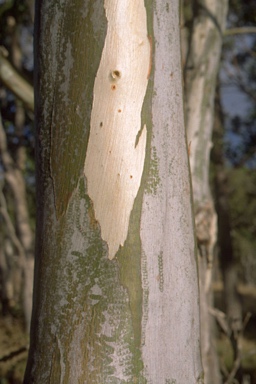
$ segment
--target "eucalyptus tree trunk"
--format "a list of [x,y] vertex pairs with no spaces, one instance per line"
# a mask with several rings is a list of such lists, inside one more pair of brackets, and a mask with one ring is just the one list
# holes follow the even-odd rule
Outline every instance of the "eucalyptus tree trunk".
[[24,383],[99,383],[151,383],[155,384],[178,383],[201,383],[202,372],[200,359],[199,300],[189,169],[183,116],[178,0],[150,1],[96,0],[61,3],[51,0],[36,1],[36,117],[37,139],[37,203],[38,207],[34,299],[29,357]]
[[214,252],[217,236],[217,218],[210,190],[209,179],[209,166],[212,134],[214,118],[214,100],[222,43],[222,37],[225,26],[228,0],[221,1],[215,0],[204,0],[199,2],[195,1],[193,10],[194,14],[193,25],[191,33],[185,70],[185,84],[186,90],[185,94],[186,106],[186,126],[188,141],[192,179],[195,211],[196,233],[198,248],[198,257],[200,290],[201,336],[202,360],[205,374],[205,384],[217,384],[221,382],[217,358],[212,331],[212,319],[208,309],[212,304],[212,290],[211,286]]

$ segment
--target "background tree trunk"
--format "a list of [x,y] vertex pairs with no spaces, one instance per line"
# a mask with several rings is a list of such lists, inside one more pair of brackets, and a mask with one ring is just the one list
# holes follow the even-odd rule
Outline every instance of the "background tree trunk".
[[[7,243],[12,245],[13,251],[7,255],[6,248],[3,254],[2,262],[6,257],[6,264],[2,271],[3,285],[9,285],[4,288],[6,299],[6,311],[19,307],[20,301],[22,301],[22,308],[27,332],[29,333],[32,308],[33,275],[34,267],[34,235],[31,224],[31,221],[27,198],[27,193],[25,175],[25,168],[27,157],[26,149],[24,143],[24,129],[26,122],[26,117],[24,105],[32,112],[34,107],[33,87],[14,69],[18,68],[21,72],[22,64],[22,57],[21,48],[19,42],[19,36],[21,32],[21,28],[20,24],[16,22],[15,18],[10,15],[9,32],[9,41],[11,42],[10,53],[10,59],[15,66],[13,67],[7,59],[8,52],[4,47],[0,46],[0,78],[4,85],[10,89],[19,99],[16,99],[14,108],[15,114],[13,127],[15,131],[16,141],[11,150],[9,140],[5,130],[0,117],[0,152],[2,164],[4,171],[4,184],[5,188],[1,192],[1,212],[5,222]],[[10,197],[6,199],[6,190],[10,192]],[[12,272],[12,265],[15,266]]]
[[35,283],[30,352],[24,383],[158,383],[201,383],[199,312],[199,300],[189,168],[183,117],[178,0],[169,0],[164,2],[140,1],[127,4],[120,1],[94,1],[59,4],[52,0],[37,1],[36,16],[36,114],[37,136],[37,226]]
[[214,118],[214,98],[222,44],[222,36],[225,26],[227,11],[227,1],[209,0],[195,1],[193,11],[193,23],[188,49],[185,72],[186,127],[188,139],[195,211],[196,231],[198,247],[198,254],[200,289],[201,333],[202,357],[206,384],[217,384],[221,382],[213,334],[213,320],[208,308],[212,305],[213,300],[211,283],[214,253],[214,249],[217,238],[217,219],[209,185],[209,165],[212,133]]
[[230,186],[227,171],[225,167],[223,137],[224,136],[223,123],[224,118],[220,102],[220,90],[218,89],[215,105],[216,105],[216,111],[214,129],[214,137],[215,145],[212,154],[212,158],[214,166],[214,196],[216,200],[216,208],[218,215],[218,239],[220,260],[220,264],[223,276],[224,294],[225,307],[227,319],[227,334],[230,338],[233,351],[234,362],[238,363],[235,371],[234,376],[238,381],[242,381],[241,356],[241,352],[240,347],[243,330],[243,323],[242,302],[241,297],[238,292],[238,266],[235,256],[232,238],[232,230],[230,216],[230,209],[228,201],[229,198],[228,193]]
[[[30,225],[28,207],[26,197],[26,187],[23,175],[18,163],[13,160],[7,148],[7,142],[5,133],[0,115],[0,151],[2,162],[4,169],[4,178],[11,192],[14,204],[14,213],[16,226],[13,224],[8,211],[8,207],[2,189],[0,193],[0,209],[6,225],[8,237],[14,247],[14,251],[9,254],[9,264],[15,265],[14,269],[4,267],[4,260],[6,256],[2,256],[3,278],[3,285],[7,285],[4,289],[6,293],[6,300],[9,301],[10,306],[16,305],[20,298],[20,292],[22,292],[22,301],[26,327],[28,332],[30,328],[30,324],[32,308],[33,275],[34,265],[34,258],[33,245],[34,247],[33,234]],[[16,258],[14,255],[18,255],[18,262]]]

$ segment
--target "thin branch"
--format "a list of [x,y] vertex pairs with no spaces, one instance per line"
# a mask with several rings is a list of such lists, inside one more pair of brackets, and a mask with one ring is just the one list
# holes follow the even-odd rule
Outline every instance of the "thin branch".
[[3,193],[1,189],[0,194],[0,213],[2,216],[5,222],[8,233],[8,234],[20,257],[20,262],[23,268],[25,265],[25,251],[21,243],[16,234],[15,229],[12,222],[8,212],[6,201]]
[[242,34],[252,34],[256,33],[256,27],[239,27],[237,28],[233,28],[227,29],[224,31],[224,35],[227,36],[237,35]]
[[9,62],[6,58],[6,51],[4,47],[0,47],[0,79],[6,87],[14,93],[32,112],[34,109],[34,95],[33,88],[14,68]]
[[241,354],[239,353],[233,364],[232,370],[229,374],[227,379],[224,384],[231,384],[237,382],[238,384],[238,381],[234,381],[235,379],[236,374],[240,367],[241,363]]
[[29,219],[27,203],[26,198],[26,190],[24,178],[22,172],[18,169],[9,152],[7,146],[7,140],[0,115],[0,154],[3,166],[5,172],[4,177],[11,189],[14,197],[16,219],[17,227],[17,231],[19,235],[20,240],[26,252],[30,252],[32,248],[33,238],[33,234],[30,226]]
[[28,347],[27,346],[23,346],[11,352],[6,355],[5,355],[0,358],[0,362],[5,362],[13,358],[14,357],[19,355],[24,352],[28,351]]
[[241,349],[242,336],[245,329],[251,316],[251,313],[247,313],[243,322],[242,329],[242,330],[234,339],[232,345],[235,344],[234,351],[236,355],[235,361],[234,361],[232,369],[228,376],[228,377],[224,384],[231,384],[235,382],[235,377],[241,365],[242,357],[242,347]]
[[0,153],[2,160],[3,165],[6,170],[10,170],[10,169],[14,168],[14,163],[12,157],[11,157],[7,147],[7,142],[5,132],[3,127],[2,118],[0,114]]
[[209,313],[216,318],[217,321],[224,332],[225,334],[229,336],[231,332],[230,328],[227,321],[225,313],[216,308],[210,307],[209,308]]
[[246,86],[241,79],[241,81],[238,80],[240,79],[237,79],[237,82],[235,84],[236,86],[250,98],[251,98],[254,103],[256,102],[256,95],[255,91],[253,91]]

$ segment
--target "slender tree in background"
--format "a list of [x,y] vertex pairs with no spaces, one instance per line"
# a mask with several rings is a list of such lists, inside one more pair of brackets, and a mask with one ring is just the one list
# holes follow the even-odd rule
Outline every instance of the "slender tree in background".
[[189,36],[188,49],[185,67],[185,90],[186,112],[186,127],[188,139],[195,211],[196,233],[198,249],[198,257],[200,289],[201,333],[202,357],[206,384],[217,384],[221,381],[216,350],[214,346],[214,334],[212,328],[212,316],[208,310],[213,305],[212,284],[212,274],[214,253],[217,237],[217,218],[210,190],[209,175],[210,152],[212,145],[212,134],[214,118],[214,100],[217,76],[219,68],[223,33],[225,29],[228,2],[216,0],[194,1],[192,10],[193,22]]
[[214,194],[216,201],[216,208],[218,216],[218,241],[221,267],[223,275],[224,290],[223,294],[225,302],[226,314],[227,319],[226,326],[233,350],[234,360],[234,366],[229,376],[230,380],[235,379],[242,382],[241,357],[241,338],[243,330],[243,324],[242,305],[241,298],[238,292],[238,268],[236,260],[232,238],[232,223],[230,215],[229,202],[230,198],[229,193],[230,183],[228,179],[228,172],[224,165],[223,146],[223,115],[218,97],[216,97],[216,109],[214,129],[214,137],[215,145],[212,152],[212,160],[214,164]]
[[36,70],[37,187],[37,228],[35,280],[30,352],[24,383],[197,383],[202,382],[202,372],[200,359],[199,302],[189,167],[183,117],[178,0],[152,2],[140,0],[133,2],[92,0],[61,4],[51,0],[37,1],[36,12],[35,46]]
[[[3,22],[2,16],[4,7],[7,12],[13,3],[1,4],[0,15],[1,23],[0,34],[0,81],[17,96],[23,100],[13,98],[11,107],[10,94],[1,87],[0,135],[1,186],[0,197],[1,244],[0,257],[0,270],[2,313],[7,314],[14,314],[21,306],[27,330],[29,332],[32,307],[33,274],[34,266],[34,233],[31,223],[31,212],[28,207],[28,200],[26,180],[24,176],[27,162],[27,152],[26,139],[24,139],[24,126],[27,119],[26,110],[33,111],[33,88],[14,68],[21,68],[22,58],[19,42],[20,25],[13,16],[9,15],[8,22]],[[3,29],[9,30],[5,40],[10,43],[9,53],[3,45]],[[9,121],[4,128],[1,114],[3,110],[3,116],[13,119],[13,125]],[[8,136],[7,131],[11,132],[12,139]],[[3,94],[7,96],[4,101]],[[9,105],[9,109],[5,105]]]

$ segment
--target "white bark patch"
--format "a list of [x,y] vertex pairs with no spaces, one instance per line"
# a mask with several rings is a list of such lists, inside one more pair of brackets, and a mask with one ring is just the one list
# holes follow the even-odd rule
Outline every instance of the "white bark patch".
[[104,47],[94,86],[94,94],[91,118],[90,134],[84,170],[88,185],[88,193],[93,203],[96,218],[100,224],[102,238],[107,242],[109,249],[109,259],[113,259],[119,248],[124,242],[127,236],[130,214],[140,185],[144,163],[147,131],[145,125],[141,130],[141,111],[147,87],[150,64],[150,46],[147,34],[147,27],[146,12],[143,1],[130,2],[114,0],[105,0],[104,4],[108,23],[107,33]]

